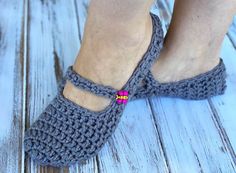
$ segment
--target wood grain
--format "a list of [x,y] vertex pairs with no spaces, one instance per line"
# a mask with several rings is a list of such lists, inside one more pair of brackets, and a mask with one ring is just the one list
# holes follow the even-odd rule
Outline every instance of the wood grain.
[[126,108],[121,121],[115,133],[102,150],[99,154],[98,158],[99,164],[99,168],[100,172],[109,173],[129,172],[131,173],[160,172],[164,173],[168,172],[168,168],[166,162],[162,149],[156,127],[152,118],[152,113],[149,106],[149,103],[144,100],[138,100],[130,103]]
[[152,98],[150,101],[152,105],[153,112],[155,113],[155,118],[157,126],[160,130],[161,137],[171,170],[171,172],[179,172],[183,173],[192,172],[236,172],[235,166],[227,147],[222,141],[218,131],[212,119],[212,111],[207,101],[187,101],[179,99],[169,98]]
[[21,172],[24,159],[23,161],[21,157],[22,149],[22,133],[24,122],[22,111],[23,111],[22,102],[23,97],[22,93],[23,77],[23,51],[24,37],[22,28],[23,28],[24,5],[23,1],[11,0],[13,1],[0,1],[1,12],[0,13],[0,110],[0,155],[0,173],[13,173]]
[[236,164],[236,156],[235,152],[236,148],[236,125],[235,127],[236,121],[236,113],[234,109],[236,106],[236,73],[236,52],[234,47],[232,43],[229,38],[230,37],[225,37],[223,44],[221,53],[221,57],[222,57],[226,66],[227,74],[227,89],[225,94],[221,96],[212,98],[210,101],[211,106],[214,111],[214,115],[216,122],[217,122],[222,135],[222,138],[228,146],[229,149],[233,159]]
[[91,0],[75,0],[76,16],[77,14],[78,21],[77,19],[78,23],[79,37],[79,38],[81,42],[83,37],[84,31],[84,27],[86,22],[87,16],[88,8],[90,1]]

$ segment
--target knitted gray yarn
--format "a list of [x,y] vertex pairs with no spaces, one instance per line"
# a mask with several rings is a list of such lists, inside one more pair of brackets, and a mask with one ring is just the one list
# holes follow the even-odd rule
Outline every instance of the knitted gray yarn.
[[[99,85],[75,73],[71,66],[67,72],[65,78],[77,87],[93,93],[97,95],[106,97],[112,100],[110,103],[104,110],[95,112],[77,105],[64,97],[61,91],[58,94],[39,117],[37,121],[26,131],[24,139],[24,146],[25,150],[30,156],[33,159],[38,163],[42,165],[49,165],[57,167],[68,166],[75,163],[80,163],[87,159],[88,159],[97,154],[102,147],[115,130],[118,124],[125,106],[124,104],[117,104],[116,99],[117,90],[113,89],[112,87]],[[163,40],[163,33],[161,27],[161,23],[158,17],[154,15],[151,15],[153,20],[153,32],[151,42],[146,53],[135,69],[132,75],[122,89],[129,91],[129,99],[131,99],[140,83],[146,75],[153,62],[159,56]]]
[[177,97],[185,99],[189,99],[198,100],[205,99],[209,98],[213,96],[224,94],[224,93],[226,89],[226,69],[222,59],[220,59],[220,61],[218,65],[211,70],[205,73],[196,76],[192,78],[181,80],[176,82],[164,83],[160,83],[156,80],[154,78],[151,72],[149,71],[146,77],[143,81],[142,85],[138,88],[133,98],[132,99],[144,98],[154,96],[162,96]]

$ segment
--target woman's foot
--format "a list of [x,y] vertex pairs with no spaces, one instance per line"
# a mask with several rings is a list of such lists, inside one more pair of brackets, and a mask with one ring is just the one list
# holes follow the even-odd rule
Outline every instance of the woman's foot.
[[164,49],[157,62],[152,66],[151,71],[154,77],[157,81],[161,83],[176,82],[184,79],[188,79],[209,71],[219,64],[219,57],[213,57],[209,58],[205,55],[194,56],[191,58],[186,51],[180,52],[179,51],[173,52]]
[[[107,8],[106,4],[102,4],[107,1],[102,0],[98,2],[93,0],[91,5],[90,3],[90,8],[81,49],[73,68],[80,75],[96,83],[109,86],[120,90],[130,77],[132,73],[148,47],[151,39],[152,31],[152,20],[148,10],[152,2],[147,2],[145,3],[141,0],[134,3],[132,1],[132,6],[134,13],[129,11],[131,1],[125,1],[120,4],[114,0],[116,7],[112,8],[111,7]],[[111,101],[105,98],[96,96],[89,92],[74,87],[71,83],[67,82],[64,89],[63,94],[66,98],[81,106],[94,111],[98,111],[104,109]]]
[[197,75],[208,71],[214,68],[219,63],[219,59],[221,44],[231,22],[236,9],[236,1],[232,0],[227,1],[219,0],[212,1],[208,0],[204,1],[188,0],[175,1],[173,17],[165,40],[164,47],[158,60],[153,66],[151,70],[154,77],[160,82],[172,82],[193,77]]

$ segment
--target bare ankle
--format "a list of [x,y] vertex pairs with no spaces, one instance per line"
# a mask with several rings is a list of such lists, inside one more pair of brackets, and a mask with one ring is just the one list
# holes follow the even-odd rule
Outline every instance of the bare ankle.
[[189,56],[184,52],[181,53],[183,54],[168,54],[168,56],[164,55],[166,54],[160,56],[159,60],[153,66],[151,70],[154,76],[158,81],[162,83],[179,81],[180,80],[190,78],[195,76],[206,72],[212,69],[217,65],[219,64],[219,57],[215,56],[215,55],[210,57],[202,54],[201,56]]

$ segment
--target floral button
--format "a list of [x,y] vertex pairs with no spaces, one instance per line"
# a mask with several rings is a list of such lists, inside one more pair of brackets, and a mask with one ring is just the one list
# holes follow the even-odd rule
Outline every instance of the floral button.
[[116,97],[116,102],[119,104],[126,104],[128,101],[128,91],[124,90],[120,90],[122,91],[118,91]]

